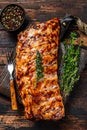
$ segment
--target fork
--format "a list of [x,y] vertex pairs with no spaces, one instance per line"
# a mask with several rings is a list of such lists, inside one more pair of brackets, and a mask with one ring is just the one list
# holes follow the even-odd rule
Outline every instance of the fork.
[[12,76],[14,70],[13,59],[13,52],[8,51],[7,54],[7,61],[8,63],[7,68],[9,72],[10,76],[10,90],[11,100],[11,104],[12,110],[17,110],[18,109],[17,104],[16,94],[14,84],[13,74]]

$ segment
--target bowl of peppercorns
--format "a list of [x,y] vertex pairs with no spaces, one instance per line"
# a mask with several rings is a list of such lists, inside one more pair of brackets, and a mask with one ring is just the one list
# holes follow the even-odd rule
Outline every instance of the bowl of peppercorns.
[[22,24],[23,25],[25,18],[25,13],[24,9],[20,6],[16,4],[10,4],[8,5],[2,10],[0,18],[1,23],[6,30],[9,31],[16,31],[21,28]]

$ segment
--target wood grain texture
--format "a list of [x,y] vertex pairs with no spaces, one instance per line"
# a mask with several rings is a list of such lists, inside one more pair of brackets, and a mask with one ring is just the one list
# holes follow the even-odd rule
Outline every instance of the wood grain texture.
[[[18,111],[13,111],[11,110],[11,106],[10,99],[8,99],[2,95],[0,95],[0,130],[16,130],[14,129],[21,130],[48,130],[46,129],[53,130],[87,130],[87,65],[86,65],[84,70],[81,74],[81,76],[80,80],[75,87],[68,100],[66,106],[65,104],[66,116],[61,120],[56,122],[46,121],[48,122],[43,121],[37,122],[33,122],[25,119],[23,110],[23,106],[19,104],[18,107]],[[25,9],[26,15],[25,28],[32,20],[35,21],[45,21],[55,17],[63,18],[66,13],[67,13],[78,16],[85,22],[87,23],[87,1],[85,0],[60,0],[15,0],[7,0],[9,1],[4,0],[0,0],[0,11],[8,4],[15,3],[20,5]],[[0,55],[2,55],[2,51],[6,49],[4,47],[12,46],[10,47],[12,47],[16,45],[17,39],[17,34],[12,34],[8,32],[5,31],[1,24],[0,25]],[[0,62],[5,62],[6,64],[6,60],[4,56],[5,61],[3,61],[4,60],[0,58]],[[3,67],[4,66],[0,66],[0,72],[2,71]]]
[[13,3],[16,3],[20,5],[24,8],[25,8],[26,14],[31,18],[34,20],[42,21],[45,20],[52,18],[57,16],[61,18],[67,13],[71,13],[73,15],[79,16],[82,20],[87,21],[86,13],[87,9],[87,1],[83,0],[69,0],[67,3],[67,0],[47,0],[49,1],[45,0],[25,0],[27,1],[23,0],[8,0],[8,2],[4,0],[5,1],[2,1],[0,0],[0,7],[1,11],[7,4]]
[[12,110],[18,110],[17,100],[16,93],[14,85],[14,80],[12,78],[10,81],[10,88],[11,100],[11,104]]

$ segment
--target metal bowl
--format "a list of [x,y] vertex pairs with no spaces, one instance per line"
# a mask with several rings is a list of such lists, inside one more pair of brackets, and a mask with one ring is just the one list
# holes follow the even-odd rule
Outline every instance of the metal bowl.
[[1,23],[3,26],[5,30],[9,31],[13,32],[11,31],[16,31],[20,29],[24,22],[25,18],[25,13],[24,9],[20,6],[16,4],[10,4],[8,5],[2,10],[0,18]]

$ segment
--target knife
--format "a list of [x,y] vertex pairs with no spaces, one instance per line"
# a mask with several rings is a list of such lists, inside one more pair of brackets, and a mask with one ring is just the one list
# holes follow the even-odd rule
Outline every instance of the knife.
[[61,26],[60,39],[61,40],[62,40],[70,25],[74,22],[75,22],[75,17],[70,14],[66,14],[64,18],[60,21]]

